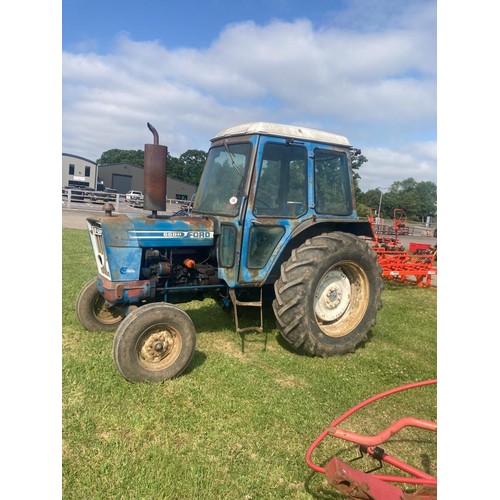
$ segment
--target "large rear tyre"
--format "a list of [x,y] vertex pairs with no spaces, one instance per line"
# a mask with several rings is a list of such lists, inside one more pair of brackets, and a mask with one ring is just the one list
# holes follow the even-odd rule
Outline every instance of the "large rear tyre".
[[90,331],[102,330],[109,331],[115,331],[126,315],[122,306],[115,306],[109,307],[96,287],[97,279],[95,278],[86,283],[80,292],[76,302],[76,313],[79,320],[83,327]]
[[173,378],[181,374],[188,365],[194,355],[196,342],[196,332],[191,319],[186,313],[172,304],[162,303],[151,303],[140,307],[126,317],[119,327],[115,334],[113,346],[113,357],[117,369],[125,379],[131,382],[159,382]]
[[301,350],[307,354],[325,357],[354,351],[359,344],[367,338],[368,331],[375,325],[377,311],[382,307],[381,294],[383,289],[382,272],[375,253],[364,240],[351,234],[336,232],[325,234],[308,239],[298,248],[292,251],[290,259],[281,266],[281,275],[275,283],[276,298],[273,302],[273,308],[281,335],[297,350]]

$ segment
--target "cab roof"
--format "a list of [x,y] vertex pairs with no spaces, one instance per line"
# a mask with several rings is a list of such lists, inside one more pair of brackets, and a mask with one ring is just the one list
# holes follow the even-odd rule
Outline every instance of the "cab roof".
[[290,125],[265,122],[252,122],[227,128],[218,132],[211,142],[224,138],[234,136],[259,134],[311,141],[346,146],[350,146],[348,139],[344,136],[305,127]]

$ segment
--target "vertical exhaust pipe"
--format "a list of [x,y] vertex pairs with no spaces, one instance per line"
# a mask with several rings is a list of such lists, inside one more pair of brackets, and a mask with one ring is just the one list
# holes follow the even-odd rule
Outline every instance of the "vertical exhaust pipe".
[[152,210],[152,217],[156,219],[158,211],[166,211],[166,205],[167,167],[167,147],[159,144],[159,138],[157,130],[148,122],[147,125],[153,136],[154,144],[145,144],[144,151],[144,210]]

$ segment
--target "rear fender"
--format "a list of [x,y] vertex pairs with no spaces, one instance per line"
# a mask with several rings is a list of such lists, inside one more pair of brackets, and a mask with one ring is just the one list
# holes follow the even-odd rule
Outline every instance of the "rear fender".
[[271,284],[279,277],[281,264],[290,258],[292,250],[297,248],[301,245],[308,239],[321,234],[333,232],[342,232],[356,235],[362,237],[373,238],[373,232],[371,224],[367,221],[361,220],[340,220],[336,220],[317,222],[311,220],[299,226],[289,239],[284,243],[271,268],[265,279],[265,284]]

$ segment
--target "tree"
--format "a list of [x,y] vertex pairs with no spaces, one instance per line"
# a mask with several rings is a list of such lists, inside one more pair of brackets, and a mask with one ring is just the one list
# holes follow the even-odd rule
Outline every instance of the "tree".
[[[370,208],[373,210],[378,210],[382,193],[380,189],[376,188],[377,189],[372,189],[367,191],[366,193],[360,192],[360,195],[356,197],[358,207],[358,211],[359,215],[362,215],[359,210],[359,206],[368,207],[368,213]],[[379,214],[372,213],[374,216]]]
[[437,186],[432,182],[427,181],[421,182],[416,182],[413,178],[409,178],[402,181],[397,181],[391,184],[387,192],[382,192],[380,188],[372,189],[357,196],[358,208],[358,214],[363,215],[359,209],[359,206],[363,207],[367,206],[377,211],[380,204],[381,212],[380,217],[385,218],[392,218],[395,209],[401,209],[405,211],[409,220],[413,220],[424,221],[427,216],[435,217],[437,209]]
[[390,187],[388,193],[383,197],[383,213],[393,213],[394,209],[399,208],[403,209],[410,220],[424,221],[427,216],[435,217],[437,209],[437,187],[434,183],[429,181],[417,182],[413,178],[409,178],[402,181],[396,181]]
[[125,163],[129,164],[144,167],[144,150],[131,150],[111,149],[104,152],[101,156],[96,162],[98,166],[109,164],[114,164]]
[[207,156],[207,153],[201,150],[196,150],[192,149],[185,152],[186,153],[181,154],[179,158],[169,157],[168,164],[168,175],[184,182],[198,186],[203,168],[205,164]]
[[[392,195],[387,198],[386,202],[393,211],[396,208],[402,208],[411,219],[415,220],[424,221],[427,216],[435,217],[437,208],[437,187],[434,183],[429,181],[423,182],[417,182],[411,177],[402,181],[397,181],[391,184],[389,192]],[[393,206],[396,204],[400,206]]]
[[417,197],[420,201],[418,209],[418,215],[423,222],[427,216],[435,217],[437,214],[437,186],[433,182],[427,181],[418,183],[416,187]]
[[366,157],[361,154],[360,150],[351,150],[350,153],[351,164],[353,172],[353,176],[355,195],[356,199],[361,198],[362,192],[359,186],[359,181],[361,177],[358,171],[362,165],[364,163],[368,161]]

